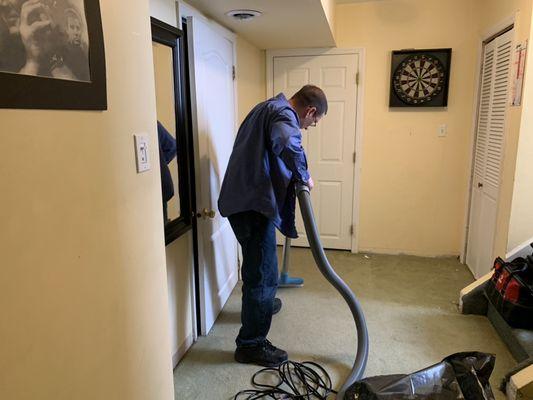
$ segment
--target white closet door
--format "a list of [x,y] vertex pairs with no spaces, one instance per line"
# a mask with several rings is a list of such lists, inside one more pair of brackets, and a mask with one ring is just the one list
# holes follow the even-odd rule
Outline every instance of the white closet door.
[[492,262],[499,193],[501,181],[501,169],[503,157],[504,143],[505,120],[509,97],[510,70],[512,51],[513,29],[497,37],[485,46],[484,52],[478,120],[474,153],[474,162],[469,230],[466,262],[477,279],[492,269]]

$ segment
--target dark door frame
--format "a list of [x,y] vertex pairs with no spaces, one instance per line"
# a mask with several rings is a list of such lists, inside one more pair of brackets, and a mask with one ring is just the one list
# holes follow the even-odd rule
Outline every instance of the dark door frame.
[[[196,329],[198,335],[201,331],[201,305],[200,301],[199,262],[198,231],[198,214],[194,211],[192,215],[193,246],[194,266],[194,298],[196,314]],[[184,43],[183,48],[184,49],[183,56],[184,69],[187,77],[186,82],[186,89],[187,93],[191,94],[190,79],[190,71],[189,66],[190,58],[189,43],[187,19],[183,17],[182,21],[183,43]],[[191,139],[189,142],[189,150],[193,164],[193,168],[191,169],[192,177],[191,199],[196,211],[196,191],[194,169],[194,144],[192,136],[192,128],[191,131]],[[189,105],[187,115],[188,121],[192,121],[191,108]]]

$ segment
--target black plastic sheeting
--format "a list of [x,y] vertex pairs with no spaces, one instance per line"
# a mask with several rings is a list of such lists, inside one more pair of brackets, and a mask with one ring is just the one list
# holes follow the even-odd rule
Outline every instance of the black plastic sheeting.
[[409,375],[389,375],[366,378],[355,383],[348,389],[345,395],[344,400],[463,400],[494,400],[494,396],[489,383],[489,378],[494,368],[495,360],[494,355],[477,352],[465,352],[451,355],[439,363]]

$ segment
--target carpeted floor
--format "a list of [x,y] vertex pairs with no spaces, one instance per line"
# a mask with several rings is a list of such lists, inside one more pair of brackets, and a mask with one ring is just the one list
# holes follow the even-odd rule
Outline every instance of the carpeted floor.
[[[493,389],[498,400],[506,398],[496,390],[503,375],[516,363],[486,318],[479,316],[466,316],[458,313],[457,304],[459,290],[474,280],[468,269],[454,258],[423,258],[407,256],[354,255],[347,252],[329,251],[328,256],[333,267],[354,291],[364,308],[370,335],[370,355],[366,376],[412,372],[426,367],[453,353],[463,351],[482,351],[497,355],[496,368],[492,376]],[[274,318],[269,338],[274,344],[288,351],[290,359],[299,361],[312,360],[322,364],[332,376],[336,387],[350,370],[354,359],[355,339],[354,324],[348,308],[338,293],[329,285],[316,268],[310,252],[306,249],[293,249],[291,260],[291,275],[305,277],[305,287],[297,289],[278,289],[278,296],[283,300],[283,309]],[[250,387],[250,376],[261,367],[239,364],[233,361],[234,341],[240,325],[240,287],[237,286],[209,335],[199,338],[174,371],[175,398],[181,400],[206,400],[231,399],[239,391]]]

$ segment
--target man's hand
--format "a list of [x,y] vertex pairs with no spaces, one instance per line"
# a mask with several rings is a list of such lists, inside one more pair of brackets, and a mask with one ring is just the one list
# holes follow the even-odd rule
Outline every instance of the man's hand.
[[308,186],[310,190],[312,190],[314,186],[314,182],[312,178],[310,176],[309,179],[307,182],[307,186]]
[[52,22],[48,14],[49,10],[47,5],[43,4],[40,0],[28,0],[22,6],[21,11],[20,28],[19,28],[22,41],[26,50],[26,55],[27,67],[31,64],[38,64],[32,66],[37,68],[43,53],[45,43],[42,42],[44,38],[42,32],[51,28]]

